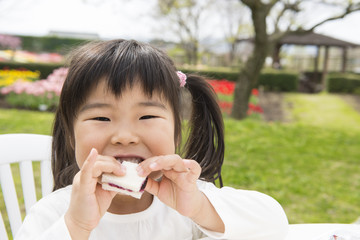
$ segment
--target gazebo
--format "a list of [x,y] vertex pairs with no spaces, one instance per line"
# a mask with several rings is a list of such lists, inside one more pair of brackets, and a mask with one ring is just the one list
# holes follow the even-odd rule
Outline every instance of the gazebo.
[[341,72],[345,72],[346,70],[347,57],[348,49],[353,48],[360,47],[360,45],[323,35],[312,32],[301,34],[295,34],[285,35],[278,43],[275,47],[273,55],[273,66],[280,66],[280,57],[279,55],[281,47],[286,44],[289,45],[303,45],[316,46],[317,50],[316,56],[314,60],[314,70],[315,74],[319,72],[319,57],[320,47],[325,47],[324,55],[324,59],[323,66],[321,74],[321,84],[324,89],[326,82],[325,80],[327,76],[328,71],[329,49],[331,47],[336,47],[342,49],[342,61]]

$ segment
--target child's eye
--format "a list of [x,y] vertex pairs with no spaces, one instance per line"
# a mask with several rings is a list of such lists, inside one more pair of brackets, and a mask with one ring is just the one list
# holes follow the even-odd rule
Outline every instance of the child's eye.
[[96,118],[92,118],[92,120],[101,121],[110,121],[110,119],[106,117],[94,117]]
[[151,115],[147,115],[140,117],[140,120],[144,120],[148,119],[157,118],[157,116]]

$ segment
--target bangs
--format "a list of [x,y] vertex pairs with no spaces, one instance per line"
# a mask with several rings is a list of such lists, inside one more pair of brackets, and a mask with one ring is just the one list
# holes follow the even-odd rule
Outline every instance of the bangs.
[[[146,44],[135,41],[128,41],[114,40],[94,45],[90,52],[88,47],[86,54],[79,54],[74,58],[78,61],[86,61],[82,63],[83,69],[78,69],[79,76],[75,77],[82,80],[77,82],[82,85],[78,87],[78,93],[80,98],[85,100],[89,91],[98,85],[100,81],[105,79],[108,90],[116,96],[120,96],[123,90],[136,84],[140,84],[145,94],[150,96],[155,92],[161,95],[170,102],[174,102],[174,97],[178,99],[179,91],[179,81],[176,73],[176,69],[171,59],[167,57],[165,53]],[[81,93],[83,89],[88,89],[85,93]],[[89,87],[84,88],[84,85]]]
[[107,75],[105,77],[107,80],[109,90],[115,95],[117,96],[121,95],[123,89],[127,87],[131,87],[135,84],[140,84],[142,87],[145,94],[151,96],[154,91],[165,97],[166,99],[171,100],[175,93],[178,92],[178,83],[175,66],[167,64],[172,61],[169,59],[164,60],[165,57],[163,53],[150,47],[150,46],[144,44],[140,45],[134,41],[122,43],[126,46],[119,46],[118,53],[115,52],[113,56],[113,60],[111,64],[109,64],[110,68]]

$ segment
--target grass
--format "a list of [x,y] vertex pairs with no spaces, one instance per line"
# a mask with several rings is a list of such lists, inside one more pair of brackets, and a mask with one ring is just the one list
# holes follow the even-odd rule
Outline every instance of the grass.
[[33,133],[44,134],[51,135],[51,129],[54,115],[52,113],[20,110],[12,109],[0,109],[0,134],[11,133]]
[[286,102],[293,107],[288,113],[294,121],[288,124],[276,123],[268,123],[247,120],[239,122],[231,119],[225,119],[226,131],[226,151],[223,172],[225,184],[244,189],[254,189],[271,195],[281,203],[287,213],[290,223],[331,222],[350,223],[355,221],[360,215],[360,177],[359,173],[360,169],[359,159],[360,155],[359,141],[360,137],[360,115],[338,97],[326,94],[320,95],[286,94]]
[[350,131],[360,131],[360,116],[358,112],[354,111],[354,109],[340,98],[338,95],[324,94],[314,95],[310,94],[306,95],[302,94],[294,94],[288,94],[286,98],[288,102],[292,102],[294,109],[291,109],[292,115],[293,120],[298,123],[303,124],[320,127],[331,130]]
[[233,120],[226,120],[226,145],[225,164],[223,168],[224,184],[244,189],[254,189],[271,195],[281,203],[285,210],[291,223],[318,222],[338,222],[347,223],[355,221],[360,214],[360,196],[359,192],[360,182],[359,172],[360,168],[358,160],[360,152],[358,149],[360,133],[352,134],[339,131],[330,131],[319,128],[294,124],[285,125],[277,123],[269,124],[258,122],[245,121],[240,123]]
[[[360,115],[339,97],[331,94],[308,95],[304,94],[285,94],[285,100],[289,117],[292,121],[288,123],[280,123],[276,122],[268,123],[258,120],[249,119],[242,121],[238,121],[225,117],[225,139],[226,143],[225,162],[223,168],[223,176],[224,184],[238,188],[256,190],[270,195],[279,201],[284,208],[290,223],[318,223],[322,222],[337,223],[352,223],[360,216],[360,163]],[[15,132],[50,134],[54,114],[27,111],[5,110],[0,110],[0,134]],[[0,201],[0,206],[3,215],[4,209],[3,202]]]

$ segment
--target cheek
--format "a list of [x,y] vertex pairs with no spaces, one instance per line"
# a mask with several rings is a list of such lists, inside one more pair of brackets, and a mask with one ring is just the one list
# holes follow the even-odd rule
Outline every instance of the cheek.
[[174,154],[175,152],[174,129],[170,127],[163,127],[159,129],[161,130],[154,128],[154,130],[149,135],[148,144],[152,150],[153,154],[156,155],[161,155]]
[[74,143],[75,151],[75,155],[76,161],[80,169],[88,156],[92,148],[96,148],[99,152],[101,150],[99,146],[97,144],[102,141],[99,141],[99,137],[89,133],[92,131],[82,131],[82,129],[75,129],[74,133],[75,145]]

